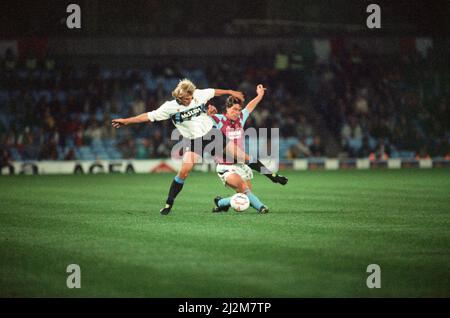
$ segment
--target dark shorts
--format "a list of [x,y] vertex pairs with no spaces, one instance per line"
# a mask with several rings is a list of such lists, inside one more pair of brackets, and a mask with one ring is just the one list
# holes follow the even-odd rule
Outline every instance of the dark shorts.
[[205,154],[209,154],[212,156],[223,156],[223,151],[228,141],[221,131],[213,127],[205,136],[194,139],[183,138],[183,154],[190,151],[194,152],[203,158]]

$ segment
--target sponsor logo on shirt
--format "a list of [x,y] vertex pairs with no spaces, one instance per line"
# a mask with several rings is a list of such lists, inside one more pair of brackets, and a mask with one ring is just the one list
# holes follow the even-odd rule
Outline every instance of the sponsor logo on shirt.
[[179,112],[176,113],[171,116],[172,121],[176,124],[179,124],[185,121],[191,120],[192,118],[200,116],[202,113],[206,113],[206,109],[205,104],[203,104],[193,108]]
[[227,129],[226,132],[227,137],[232,140],[241,138],[242,134],[242,133],[241,129],[235,129],[237,130],[231,129]]

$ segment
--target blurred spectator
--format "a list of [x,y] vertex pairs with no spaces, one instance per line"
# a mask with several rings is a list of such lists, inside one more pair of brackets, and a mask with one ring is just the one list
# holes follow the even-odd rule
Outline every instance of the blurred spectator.
[[355,100],[354,107],[357,114],[367,115],[369,112],[369,108],[367,99],[363,96],[359,95]]
[[289,65],[289,55],[283,50],[279,49],[281,50],[278,50],[275,56],[274,65],[275,70],[280,71],[284,71],[288,69]]
[[368,158],[372,152],[372,150],[370,146],[368,137],[366,136],[365,136],[362,141],[362,145],[360,149],[358,150],[357,155],[358,158]]
[[17,59],[13,52],[11,48],[8,48],[5,53],[5,55],[3,63],[3,68],[4,68],[6,72],[11,72],[15,70],[17,66]]
[[38,65],[38,61],[36,56],[33,50],[29,49],[26,55],[25,62],[25,66],[28,71],[33,71],[37,69]]
[[304,158],[309,157],[313,154],[307,145],[306,138],[302,138],[298,143],[294,145],[289,148],[286,156],[288,160],[289,159]]
[[57,148],[58,140],[58,134],[56,133],[49,133],[48,136],[47,141],[41,145],[40,150],[39,157],[38,155],[39,160],[57,160],[58,158]]
[[55,128],[55,124],[56,122],[50,111],[50,108],[48,107],[47,106],[44,112],[44,129],[46,132],[50,132],[51,131]]
[[450,147],[449,138],[441,138],[437,143],[436,150],[435,148],[434,154],[435,156],[439,156],[446,157],[450,155]]
[[8,150],[7,149],[2,147],[1,149],[0,147],[0,169],[5,166],[7,166],[10,164],[11,160],[11,156]]
[[169,146],[168,142],[164,140],[162,135],[160,131],[156,131],[152,137],[152,143],[154,151],[152,151],[153,155],[157,158],[166,157],[170,156],[170,152],[171,148]]
[[375,159],[381,160],[385,160],[389,159],[390,155],[390,146],[385,143],[384,139],[380,138],[375,148]]
[[92,120],[92,124],[85,130],[86,139],[90,141],[87,143],[89,143],[95,140],[95,141],[99,141],[102,139],[103,135],[103,129],[96,120]]
[[73,148],[70,148],[64,158],[64,160],[71,161],[76,159],[75,154],[75,152]]
[[136,144],[134,139],[128,139],[126,140],[125,140],[119,144],[119,147],[123,155],[123,158],[126,159],[131,159],[136,157]]
[[149,147],[150,143],[148,139],[144,138],[143,138],[137,143],[136,152],[136,159],[148,159],[149,157]]
[[350,117],[348,122],[344,124],[341,130],[341,143],[344,148],[348,147],[348,143],[349,139],[361,139],[362,137],[362,131],[361,127],[357,121],[355,117],[351,116],[353,117]]
[[74,142],[75,146],[80,147],[86,144],[83,142],[85,141],[84,134],[84,125],[80,125],[78,129],[75,131],[74,136]]
[[312,144],[310,147],[311,156],[316,157],[321,157],[325,156],[325,150],[323,145],[322,145],[320,136],[315,136]]
[[56,61],[52,57],[47,54],[44,59],[43,64],[44,69],[47,71],[51,72],[55,70],[56,65]]
[[311,124],[309,123],[308,122],[305,115],[304,114],[300,114],[298,118],[298,121],[296,127],[296,135],[298,138],[311,137],[313,133],[313,129]]
[[135,99],[134,100],[132,104],[132,116],[136,116],[141,114],[145,112],[145,104],[143,99],[139,93],[136,93]]

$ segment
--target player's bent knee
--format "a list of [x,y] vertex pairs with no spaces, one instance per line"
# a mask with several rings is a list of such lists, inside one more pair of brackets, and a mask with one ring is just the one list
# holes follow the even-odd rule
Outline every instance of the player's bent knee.
[[248,186],[247,186],[246,182],[239,177],[238,177],[233,180],[235,182],[231,182],[227,184],[231,185],[237,192],[242,193],[246,192],[248,190]]
[[248,187],[246,183],[244,182],[242,182],[239,186],[239,192],[241,193],[245,193],[248,189]]

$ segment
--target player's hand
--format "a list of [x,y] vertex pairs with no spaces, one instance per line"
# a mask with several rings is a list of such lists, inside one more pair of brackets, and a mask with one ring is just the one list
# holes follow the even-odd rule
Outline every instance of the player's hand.
[[236,98],[243,102],[244,100],[244,96],[242,92],[238,91],[231,91],[231,95]]
[[209,104],[208,106],[207,115],[210,116],[217,114],[217,112],[218,112],[216,107],[213,105]]
[[113,119],[112,122],[112,126],[115,128],[119,128],[124,126],[128,124],[127,123],[125,119],[119,118],[117,119]]
[[262,84],[258,84],[260,85],[257,85],[257,87],[256,91],[258,96],[263,96],[265,92],[265,90],[267,90]]

